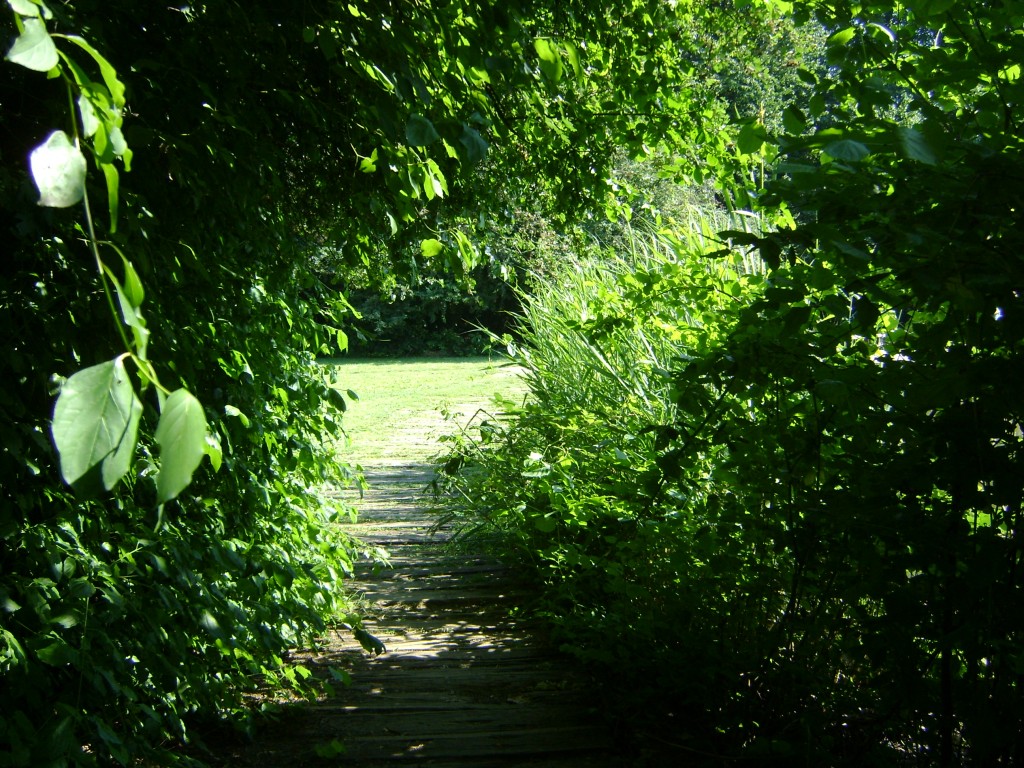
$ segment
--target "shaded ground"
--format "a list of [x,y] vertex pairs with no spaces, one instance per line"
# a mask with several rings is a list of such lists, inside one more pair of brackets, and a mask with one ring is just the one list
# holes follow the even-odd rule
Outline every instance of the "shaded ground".
[[[555,768],[632,766],[631,762],[615,756],[616,745],[588,679],[568,659],[557,654],[529,622],[516,617],[525,592],[512,571],[482,552],[449,546],[450,532],[433,530],[436,518],[423,503],[423,492],[434,476],[423,460],[425,439],[437,431],[440,415],[406,418],[407,432],[394,435],[417,460],[402,460],[397,449],[364,464],[371,488],[359,503],[359,522],[350,525],[353,534],[390,552],[388,567],[367,565],[348,586],[365,600],[366,629],[386,645],[386,652],[375,656],[364,651],[348,633],[337,634],[321,652],[306,654],[300,661],[318,673],[350,675],[351,684],[318,703],[294,708],[279,722],[264,729],[252,744],[231,754],[226,763],[241,766],[391,766],[409,763],[437,768]],[[464,403],[455,410],[471,415],[479,404]]]

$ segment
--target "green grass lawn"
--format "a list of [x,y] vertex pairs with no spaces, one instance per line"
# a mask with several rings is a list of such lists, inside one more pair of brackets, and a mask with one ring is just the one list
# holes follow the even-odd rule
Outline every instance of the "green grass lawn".
[[354,360],[337,358],[321,361],[333,368],[333,385],[343,392],[351,389],[360,399],[351,403],[343,419],[349,438],[348,444],[338,448],[342,459],[356,464],[395,463],[426,460],[440,452],[439,437],[455,431],[455,425],[445,422],[445,413],[451,414],[459,424],[466,424],[481,408],[493,414],[495,395],[520,400],[525,388],[515,369],[499,359],[475,358],[413,358],[397,360]]

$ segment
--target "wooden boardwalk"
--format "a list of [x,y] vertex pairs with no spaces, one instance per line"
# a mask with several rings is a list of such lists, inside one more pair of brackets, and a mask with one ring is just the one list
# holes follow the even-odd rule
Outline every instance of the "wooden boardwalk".
[[[365,542],[381,546],[390,553],[389,567],[367,565],[349,585],[365,601],[365,628],[386,645],[386,652],[375,656],[364,651],[347,632],[336,636],[327,648],[300,660],[321,675],[334,669],[352,677],[350,686],[338,686],[335,697],[295,708],[280,721],[262,730],[257,739],[229,760],[229,766],[352,766],[358,768],[411,765],[438,768],[617,768],[633,764],[615,756],[617,746],[588,680],[571,661],[555,652],[530,623],[515,616],[525,592],[512,571],[491,557],[449,545],[447,531],[433,531],[434,518],[422,503],[422,493],[432,478],[431,469],[417,464],[385,463],[368,470],[371,489],[359,504],[360,516],[350,531]],[[335,755],[331,745],[344,745]]]

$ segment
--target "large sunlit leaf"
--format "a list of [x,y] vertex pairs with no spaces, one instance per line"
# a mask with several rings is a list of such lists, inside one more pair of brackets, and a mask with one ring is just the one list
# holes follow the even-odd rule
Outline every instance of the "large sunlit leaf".
[[573,71],[573,74],[578,83],[582,84],[584,81],[584,70],[580,58],[578,49],[574,45],[568,44],[564,48],[565,57]]
[[738,150],[745,154],[753,154],[760,151],[768,137],[767,132],[764,126],[757,122],[751,121],[743,124],[736,138],[736,142]]
[[160,449],[160,469],[157,476],[157,486],[158,502],[163,503],[177,497],[188,485],[203,456],[209,449],[207,441],[207,424],[201,403],[187,390],[179,389],[169,395],[164,403],[155,436]]
[[109,490],[127,473],[133,456],[142,408],[120,357],[75,373],[64,384],[56,403],[51,431],[59,455],[62,477],[73,486],[99,464],[104,487]]
[[427,259],[433,258],[442,252],[444,246],[438,239],[426,239],[421,242],[421,254]]
[[6,55],[6,59],[34,71],[47,72],[57,66],[59,58],[55,44],[46,29],[44,21],[39,18],[25,18],[23,22],[23,31],[15,41]]
[[549,39],[543,38],[537,38],[534,42],[534,47],[539,59],[539,65],[542,72],[547,79],[553,83],[557,83],[561,80],[563,73],[563,66],[560,53],[558,49]]
[[79,149],[73,145],[69,136],[64,131],[53,131],[45,142],[34,149],[30,155],[30,167],[32,176],[40,194],[39,205],[51,207],[68,207],[81,201],[84,195],[87,166],[86,159]]

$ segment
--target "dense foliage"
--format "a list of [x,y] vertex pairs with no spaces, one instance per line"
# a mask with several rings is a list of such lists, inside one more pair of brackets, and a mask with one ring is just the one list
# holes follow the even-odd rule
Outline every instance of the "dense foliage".
[[476,441],[461,446],[471,468],[461,480],[467,513],[507,532],[549,585],[545,604],[570,648],[600,663],[634,712],[688,757],[749,758],[789,765],[864,764],[1016,765],[1024,761],[1022,497],[1021,300],[1021,64],[1024,52],[1022,3],[882,2],[806,2],[787,5],[796,20],[814,19],[828,29],[825,71],[800,70],[811,96],[774,117],[741,121],[729,174],[718,176],[725,198],[759,213],[762,232],[732,227],[715,243],[686,229],[662,232],[636,257],[574,268],[528,302],[518,360],[527,366],[534,399],[510,426],[484,425]]
[[[188,739],[198,721],[221,717],[244,721],[246,693],[268,682],[300,683],[304,672],[281,664],[290,647],[310,641],[347,608],[339,582],[359,550],[331,524],[345,509],[320,491],[350,480],[333,455],[345,396],[328,386],[313,360],[344,347],[351,310],[330,277],[355,267],[381,282],[430,262],[464,272],[481,258],[470,227],[491,202],[543,197],[569,212],[601,198],[613,148],[624,136],[634,148],[699,129],[691,116],[693,80],[675,57],[684,9],[658,3],[431,3],[360,0],[345,4],[227,2],[186,4],[81,0],[71,4],[8,0],[6,59],[0,70],[0,229],[4,235],[0,322],[7,349],[0,362],[0,737],[3,765],[130,762]],[[618,93],[631,93],[632,105],[624,110]]]
[[[1024,760],[1021,701],[1021,316],[1021,3],[885,2],[509,2],[167,3],[7,0],[10,43],[0,74],[0,225],[5,239],[0,316],[7,351],[0,363],[0,732],[6,765],[126,762],[186,739],[198,720],[245,714],[245,693],[267,682],[302,683],[283,657],[348,610],[339,584],[359,549],[331,524],[345,510],[321,491],[352,480],[333,455],[346,399],[328,385],[313,361],[347,345],[349,275],[374,289],[445,267],[466,285],[474,267],[539,270],[521,346],[537,399],[508,430],[482,429],[481,470],[467,476],[476,514],[508,531],[552,586],[547,604],[580,654],[607,664],[647,715],[675,715],[674,742],[692,751],[816,763],[917,758],[934,763],[1012,764]],[[558,270],[571,215],[620,258]],[[664,180],[683,177],[717,185],[718,208],[700,221],[662,213],[710,203],[707,187],[675,197]],[[653,229],[632,241],[617,226],[624,216]],[[615,191],[626,193],[600,222],[592,211]],[[450,285],[425,280],[451,306]],[[659,158],[658,165],[630,165],[623,156]]]
[[[314,322],[297,278],[304,253],[285,237],[284,212],[203,192],[218,176],[209,166],[183,171],[184,136],[202,125],[186,112],[195,99],[157,109],[163,83],[130,93],[153,127],[130,126],[117,94],[119,82],[106,57],[85,55],[75,39],[55,37],[61,60],[57,79],[8,64],[3,69],[3,139],[2,204],[6,249],[0,293],[0,325],[8,348],[2,358],[3,452],[0,464],[0,669],[3,675],[0,732],[4,765],[53,765],[100,760],[127,763],[137,754],[187,738],[189,723],[243,710],[242,696],[263,682],[299,683],[304,671],[282,666],[282,656],[292,644],[311,640],[330,616],[346,610],[337,583],[356,550],[330,526],[342,509],[309,493],[324,482],[343,482],[342,468],[324,459],[339,425],[337,414],[320,406],[331,394],[310,363],[334,336]],[[22,157],[53,128],[67,129],[103,174],[88,173],[92,212],[39,208]],[[223,466],[184,469],[172,494],[159,484],[172,454],[156,415],[172,411],[159,381],[200,394],[199,459],[207,428],[223,453]],[[157,54],[147,32],[184,57],[196,55],[177,35],[189,27],[176,11],[162,27],[104,34],[103,21],[124,18],[109,6],[110,18],[79,2],[75,16],[46,21],[54,28],[83,30],[92,42],[145,70],[144,55]],[[94,375],[75,391],[87,401],[56,412],[53,436],[60,447],[59,424],[76,439],[62,447],[61,465],[75,492],[61,480],[48,423],[55,395]],[[129,151],[105,152],[115,141],[90,124],[84,95],[94,111],[107,110],[109,135],[130,138],[135,154],[130,186],[110,182],[128,167]],[[11,3],[23,30],[40,29],[42,5]],[[95,434],[100,448],[69,475],[68,463]],[[206,153],[229,150],[211,138]],[[120,228],[114,233],[114,214],[120,204]],[[170,502],[192,478],[190,491]],[[103,478],[87,482],[100,466]]]

